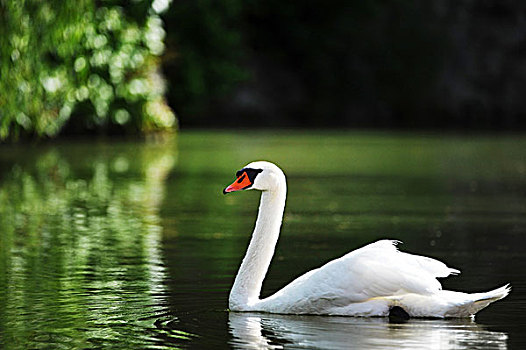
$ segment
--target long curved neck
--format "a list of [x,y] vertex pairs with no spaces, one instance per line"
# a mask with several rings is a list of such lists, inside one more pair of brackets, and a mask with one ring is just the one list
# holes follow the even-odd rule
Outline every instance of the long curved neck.
[[261,197],[257,220],[255,226],[250,243],[235,280],[229,298],[229,306],[231,310],[246,310],[253,304],[259,300],[262,284],[271,262],[279,235],[284,211],[286,196],[286,182],[284,178],[271,190],[263,191]]

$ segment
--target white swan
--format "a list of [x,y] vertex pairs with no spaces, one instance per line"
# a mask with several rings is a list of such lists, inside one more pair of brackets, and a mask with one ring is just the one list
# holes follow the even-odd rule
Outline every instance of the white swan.
[[261,287],[271,261],[280,231],[286,199],[286,179],[284,173],[274,164],[263,161],[256,161],[249,164],[237,173],[237,180],[225,189],[224,193],[248,189],[256,189],[262,191],[258,215],[253,234],[245,256],[242,262],[229,296],[229,308],[233,311],[256,311],[287,314],[316,314],[354,316],[387,316],[393,307],[400,307],[411,317],[470,317],[491,303],[507,296],[510,290],[509,285],[487,292],[472,294],[443,290],[437,278],[460,272],[448,267],[444,263],[431,258],[400,252],[396,247],[397,241],[381,240],[351,252],[301,276],[274,294],[264,299],[260,299]]

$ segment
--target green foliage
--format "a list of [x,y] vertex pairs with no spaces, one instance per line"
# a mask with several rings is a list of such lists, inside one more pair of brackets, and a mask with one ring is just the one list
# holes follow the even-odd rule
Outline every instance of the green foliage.
[[134,2],[81,0],[75,2],[26,0],[0,1],[0,135],[0,139],[16,139],[23,135],[55,136],[66,124],[76,131],[95,130],[100,129],[113,131],[140,132],[173,128],[176,121],[173,113],[164,101],[164,83],[158,71],[160,56],[164,49],[164,35],[163,24],[156,11],[161,11],[158,1],[143,0]]

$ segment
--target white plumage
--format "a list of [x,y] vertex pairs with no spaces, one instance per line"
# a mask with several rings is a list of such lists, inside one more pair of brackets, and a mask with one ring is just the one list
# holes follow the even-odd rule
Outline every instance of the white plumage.
[[444,263],[431,258],[400,252],[396,246],[398,242],[391,240],[381,240],[353,251],[301,276],[268,298],[260,299],[261,287],[272,258],[279,235],[286,197],[286,179],[282,171],[274,164],[260,161],[251,163],[241,170],[238,178],[224,193],[245,189],[259,189],[262,193],[258,216],[250,243],[230,293],[229,306],[232,311],[257,311],[288,314],[318,314],[356,316],[387,316],[391,307],[398,306],[414,317],[469,317],[496,300],[504,298],[510,291],[509,285],[484,293],[466,293],[443,290],[437,278],[461,272],[448,267]]

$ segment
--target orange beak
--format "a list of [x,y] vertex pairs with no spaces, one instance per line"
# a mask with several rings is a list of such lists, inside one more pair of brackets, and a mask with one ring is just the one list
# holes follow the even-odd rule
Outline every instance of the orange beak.
[[252,185],[252,183],[249,178],[249,177],[246,172],[243,172],[232,184],[223,190],[224,195],[225,194],[231,192],[242,190]]

